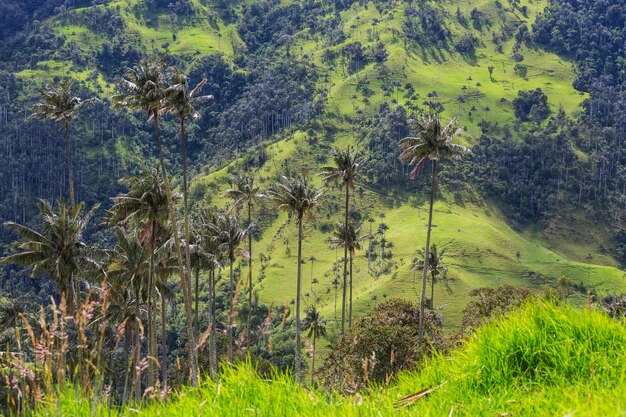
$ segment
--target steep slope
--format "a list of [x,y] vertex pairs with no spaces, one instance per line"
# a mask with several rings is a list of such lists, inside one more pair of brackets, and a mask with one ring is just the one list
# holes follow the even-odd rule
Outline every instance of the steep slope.
[[[109,56],[131,65],[141,52],[162,52],[191,66],[202,56],[220,51],[229,63],[263,54],[277,60],[306,62],[317,73],[316,98],[324,102],[323,112],[300,126],[284,129],[255,148],[241,153],[235,161],[217,162],[205,169],[217,171],[194,178],[192,189],[195,206],[227,203],[220,195],[226,188],[229,174],[242,171],[262,148],[266,159],[257,173],[265,187],[281,174],[306,170],[313,176],[326,161],[329,145],[344,146],[354,142],[364,149],[369,147],[363,122],[381,111],[381,105],[393,108],[403,104],[410,112],[441,110],[444,118],[457,116],[468,131],[462,141],[471,146],[480,134],[482,119],[502,125],[517,123],[511,103],[519,90],[540,88],[546,93],[552,111],[575,112],[584,97],[571,87],[575,75],[573,64],[532,44],[527,31],[537,12],[548,4],[542,1],[503,3],[492,0],[447,2],[354,1],[333,15],[327,2],[236,2],[222,11],[215,2],[192,1],[174,13],[166,7],[150,8],[138,0],[120,0],[68,12],[43,23],[55,34],[64,38],[64,48],[27,65],[16,75],[38,83],[67,74],[83,82],[84,86],[106,97],[111,93],[114,76],[120,74],[108,65]],[[495,204],[477,195],[471,184],[462,186],[445,184],[436,208],[434,242],[448,247],[449,283],[436,286],[435,305],[445,304],[446,324],[456,325],[468,293],[473,288],[509,283],[538,289],[564,275],[584,290],[589,287],[604,291],[622,291],[624,274],[601,248],[602,229],[595,238],[575,243],[577,228],[568,237],[513,228]],[[355,310],[360,315],[384,298],[398,296],[416,298],[415,272],[409,266],[424,242],[426,216],[424,187],[386,187],[379,184],[359,188],[355,205],[366,230],[370,216],[374,233],[382,222],[390,228],[383,237],[395,247],[386,249],[391,258],[381,262],[379,257],[369,263],[362,250],[355,261]],[[254,245],[256,290],[263,303],[289,304],[295,292],[295,228],[285,215],[264,215],[258,239]],[[336,290],[332,283],[338,258],[326,242],[331,225],[340,218],[341,192],[329,189],[330,198],[319,207],[317,224],[306,224],[304,275],[317,283],[306,284],[305,304],[320,303],[325,317],[334,317]],[[297,16],[304,10],[316,19],[314,23],[298,22],[284,29],[271,26],[270,20],[284,9]],[[121,39],[106,54],[97,47],[112,36]],[[388,142],[386,159],[397,159],[396,143]],[[255,216],[272,211],[266,203],[257,207]],[[199,140],[209,142],[215,138],[199,133]]]

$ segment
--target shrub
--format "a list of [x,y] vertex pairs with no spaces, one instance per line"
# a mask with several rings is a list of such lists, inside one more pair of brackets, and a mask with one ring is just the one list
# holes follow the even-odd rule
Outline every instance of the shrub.
[[327,388],[335,388],[345,391],[352,392],[370,382],[381,382],[387,380],[401,370],[417,366],[433,349],[437,349],[443,346],[440,332],[441,322],[441,315],[433,311],[428,311],[425,318],[426,330],[425,342],[420,346],[418,339],[419,305],[405,300],[393,299],[378,305],[371,314],[355,323],[353,335],[342,338],[331,347],[331,351],[319,373],[320,379]]
[[502,316],[512,310],[520,307],[523,302],[531,297],[530,291],[524,288],[520,288],[508,285],[504,285],[497,288],[481,288],[475,289],[470,292],[470,296],[478,298],[469,303],[463,311],[463,318],[462,323],[464,329],[469,329],[476,328],[488,321],[496,317]]

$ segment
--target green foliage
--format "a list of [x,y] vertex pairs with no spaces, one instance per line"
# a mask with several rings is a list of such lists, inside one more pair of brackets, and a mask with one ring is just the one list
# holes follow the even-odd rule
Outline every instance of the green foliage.
[[418,339],[420,309],[418,304],[396,299],[380,303],[371,314],[356,321],[352,334],[342,338],[331,346],[331,350],[319,372],[319,376],[325,387],[348,392],[353,392],[367,384],[384,382],[402,370],[410,369],[423,362],[432,350],[442,347],[442,337],[440,333],[441,315],[429,310],[425,319],[427,339],[421,345]]
[[517,97],[512,102],[515,112],[516,117],[523,121],[529,121],[539,122],[544,120],[549,116],[550,112],[548,104],[548,98],[539,87],[533,90],[524,91],[520,90]]
[[480,288],[472,290],[469,295],[475,298],[468,303],[463,312],[463,330],[465,331],[477,328],[481,325],[490,320],[499,318],[520,307],[523,302],[531,298],[531,292],[524,288],[519,288],[508,285],[504,285],[496,288]]
[[[218,382],[206,380],[196,389],[179,391],[170,401],[122,411],[80,395],[74,390],[67,390],[56,400],[46,403],[32,415],[56,415],[59,411],[76,416],[120,416],[124,415],[181,416],[190,414],[244,416],[255,410],[261,415],[276,416],[292,413],[311,416],[346,416],[413,415],[417,412],[426,415],[448,415],[452,409],[455,415],[470,416],[510,413],[527,416],[577,415],[610,417],[621,415],[626,391],[624,351],[626,332],[623,325],[599,312],[535,302],[505,318],[499,319],[478,330],[474,338],[447,356],[436,356],[417,371],[401,373],[388,387],[374,387],[356,396],[327,393],[295,384],[291,377],[278,372],[261,378],[251,365],[225,367]],[[431,387],[431,392],[422,398],[413,399],[406,397]]]

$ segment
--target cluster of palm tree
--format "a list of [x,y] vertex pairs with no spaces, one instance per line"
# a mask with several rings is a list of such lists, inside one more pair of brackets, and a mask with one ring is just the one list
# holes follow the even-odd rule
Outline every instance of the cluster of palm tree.
[[[206,79],[192,88],[186,74],[176,68],[167,67],[162,59],[149,56],[128,70],[119,83],[120,93],[111,99],[116,108],[144,112],[153,128],[159,164],[142,175],[120,180],[128,191],[112,199],[104,224],[112,228],[116,243],[112,249],[102,250],[90,246],[84,241],[83,233],[97,206],[86,212],[83,203],[76,204],[71,159],[70,132],[71,122],[82,108],[93,103],[73,96],[71,82],[63,81],[41,93],[41,101],[32,108],[34,117],[54,120],[63,124],[66,140],[69,204],[60,200],[54,207],[45,201],[40,201],[41,231],[13,223],[6,224],[19,235],[11,247],[15,251],[1,260],[1,264],[17,264],[32,268],[32,275],[48,275],[67,299],[71,311],[80,303],[82,287],[88,288],[87,278],[106,280],[120,327],[132,342],[134,399],[139,400],[142,392],[141,359],[143,331],[146,330],[147,386],[168,386],[168,345],[166,328],[168,303],[175,299],[174,286],[167,282],[171,276],[179,276],[183,301],[190,380],[193,386],[199,381],[198,347],[208,341],[210,356],[210,374],[214,375],[218,368],[216,335],[217,327],[215,294],[219,269],[228,267],[228,305],[226,331],[228,338],[228,361],[232,361],[235,353],[235,316],[240,292],[247,294],[248,314],[244,339],[251,340],[253,308],[253,209],[259,198],[267,198],[296,222],[298,238],[295,310],[295,375],[300,381],[302,372],[301,331],[308,331],[313,341],[313,359],[316,341],[325,334],[325,322],[314,305],[308,309],[305,319],[301,321],[302,251],[305,220],[312,218],[323,192],[312,185],[308,176],[282,177],[263,193],[252,174],[231,178],[231,186],[224,195],[234,201],[230,210],[208,209],[200,211],[191,219],[188,197],[188,166],[185,133],[185,120],[199,117],[195,107],[212,97],[200,94]],[[363,241],[369,240],[368,270],[373,246],[372,233],[364,234],[351,217],[351,198],[368,158],[350,146],[344,149],[333,148],[332,165],[322,168],[320,175],[326,185],[337,184],[345,191],[344,220],[336,225],[332,236],[327,239],[332,249],[343,248],[343,279],[335,283],[341,287],[341,336],[353,330],[353,260]],[[431,115],[426,121],[418,123],[416,136],[401,140],[401,158],[414,167],[411,174],[414,179],[428,161],[432,161],[431,193],[424,260],[413,267],[423,271],[420,318],[420,342],[423,338],[427,275],[430,271],[433,284],[445,251],[438,253],[430,241],[438,161],[443,158],[457,158],[467,153],[467,149],[452,142],[461,131],[454,120],[444,127],[437,116]],[[174,193],[163,153],[160,120],[168,114],[174,115],[179,121],[183,175],[181,188],[183,217],[182,226],[177,220],[178,195]],[[208,330],[200,336],[199,306],[201,273],[208,277],[207,302]],[[234,268],[239,257],[248,260],[247,279],[235,280]],[[161,328],[161,353],[159,362],[158,324]],[[381,256],[386,247],[382,227]],[[192,291],[192,274],[196,285]]]

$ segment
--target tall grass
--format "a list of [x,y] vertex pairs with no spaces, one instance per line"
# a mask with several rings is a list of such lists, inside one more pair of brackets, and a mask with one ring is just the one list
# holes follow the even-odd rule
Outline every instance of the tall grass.
[[[390,415],[457,416],[510,415],[544,416],[565,415],[588,416],[618,416],[626,414],[626,330],[622,323],[616,322],[599,312],[533,301],[507,318],[495,321],[482,328],[461,347],[447,356],[437,356],[419,371],[401,374],[390,386],[371,387],[368,391],[349,396],[327,393],[295,383],[290,375],[276,373],[268,379],[261,377],[249,363],[225,367],[218,381],[205,380],[198,388],[181,390],[164,403],[155,402],[136,409],[128,406],[123,412],[92,401],[78,390],[68,390],[54,401],[45,402],[31,414],[37,416],[222,416],[385,416]],[[401,402],[397,400],[431,387],[429,395]]]

